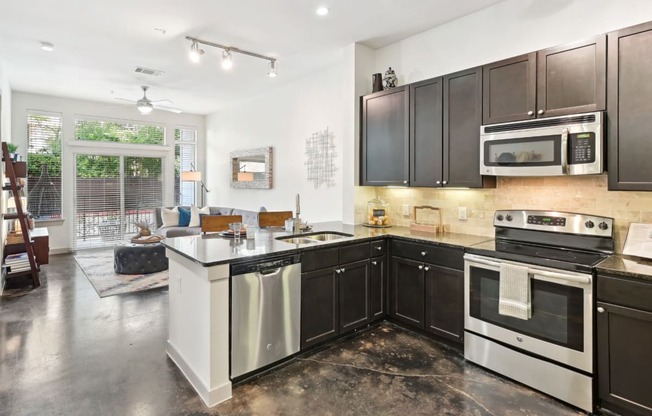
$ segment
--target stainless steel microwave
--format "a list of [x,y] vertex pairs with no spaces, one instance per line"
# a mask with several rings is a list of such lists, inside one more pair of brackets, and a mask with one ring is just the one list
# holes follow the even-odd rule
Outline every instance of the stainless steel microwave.
[[604,146],[604,112],[589,113],[567,116],[544,118],[526,121],[481,126],[480,172],[483,175],[510,176],[553,176],[598,174],[604,171]]

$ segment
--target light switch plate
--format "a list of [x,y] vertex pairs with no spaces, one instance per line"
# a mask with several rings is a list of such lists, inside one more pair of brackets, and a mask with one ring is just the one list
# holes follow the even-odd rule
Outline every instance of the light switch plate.
[[409,204],[403,204],[402,207],[402,215],[407,217],[408,216],[410,215],[410,208]]
[[458,219],[461,220],[467,220],[467,208],[465,207],[458,207]]

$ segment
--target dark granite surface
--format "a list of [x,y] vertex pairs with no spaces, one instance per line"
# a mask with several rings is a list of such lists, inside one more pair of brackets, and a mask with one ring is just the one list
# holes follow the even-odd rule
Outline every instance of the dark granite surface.
[[493,239],[489,237],[450,233],[439,235],[410,231],[408,227],[394,227],[378,229],[344,224],[340,222],[315,223],[311,232],[324,231],[333,231],[347,233],[354,236],[328,242],[318,242],[302,245],[276,240],[276,237],[290,235],[280,229],[262,229],[257,231],[255,239],[240,238],[240,239],[225,238],[216,233],[207,235],[170,238],[163,241],[164,245],[171,250],[204,266],[210,266],[238,261],[253,260],[265,257],[295,253],[301,250],[312,250],[321,248],[325,245],[347,244],[352,242],[379,239],[389,236],[398,237],[409,240],[459,247],[467,247]]
[[620,255],[615,255],[606,259],[597,265],[596,269],[598,273],[607,273],[618,276],[622,276],[637,279],[650,281],[652,284],[652,260],[648,260],[635,257]]

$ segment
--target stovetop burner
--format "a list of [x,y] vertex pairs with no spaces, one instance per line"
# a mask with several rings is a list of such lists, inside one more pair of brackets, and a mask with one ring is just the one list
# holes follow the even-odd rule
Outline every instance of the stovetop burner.
[[535,262],[535,259],[542,259],[547,262],[566,262],[574,265],[592,267],[604,259],[608,255],[601,253],[592,252],[556,247],[550,247],[511,241],[505,241],[497,240],[495,243],[495,249],[497,252],[517,255],[522,257],[528,262]]

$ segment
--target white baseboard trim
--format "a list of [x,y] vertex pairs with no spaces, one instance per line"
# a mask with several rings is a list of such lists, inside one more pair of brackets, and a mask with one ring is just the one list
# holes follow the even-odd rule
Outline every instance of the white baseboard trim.
[[60,254],[64,254],[73,253],[71,252],[73,251],[68,248],[59,248],[57,249],[51,249],[49,250],[49,254],[54,255]]
[[167,353],[170,358],[178,367],[196,391],[204,403],[209,407],[211,407],[230,399],[232,396],[232,386],[230,381],[211,390],[203,383],[197,374],[193,371],[173,345],[167,340]]

